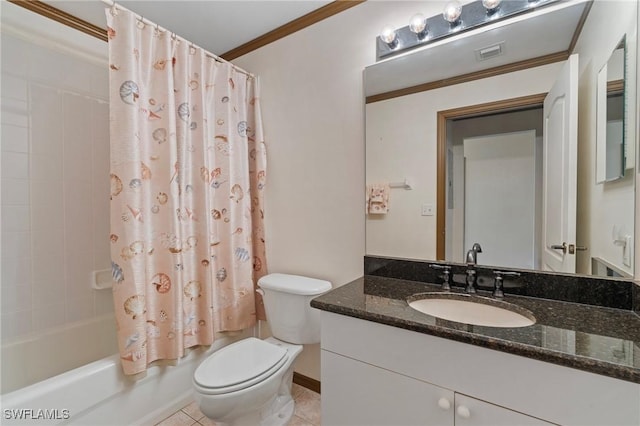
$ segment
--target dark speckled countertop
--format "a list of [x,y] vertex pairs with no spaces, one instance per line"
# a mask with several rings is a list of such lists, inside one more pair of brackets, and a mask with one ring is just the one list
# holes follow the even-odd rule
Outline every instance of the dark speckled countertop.
[[439,319],[412,309],[408,305],[406,298],[417,293],[441,291],[439,285],[380,276],[367,275],[314,299],[310,305],[322,310],[445,338],[607,376],[640,384],[640,316],[630,310],[619,309],[529,297],[506,295],[503,300],[530,310],[536,318],[535,325],[518,328],[500,328],[470,325]]

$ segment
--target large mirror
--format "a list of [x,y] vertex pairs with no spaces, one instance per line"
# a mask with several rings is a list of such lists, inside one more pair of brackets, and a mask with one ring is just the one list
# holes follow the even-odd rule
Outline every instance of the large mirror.
[[[624,105],[626,158],[636,149],[637,103],[636,91],[637,39],[637,1],[563,2],[515,23],[508,22],[422,48],[417,51],[373,64],[365,69],[366,152],[366,181],[369,187],[390,184],[385,214],[366,214],[366,254],[402,258],[463,262],[473,243],[480,243],[484,251],[477,256],[478,264],[628,278],[634,277],[635,194],[634,161],[626,161],[619,179],[597,185],[597,97],[598,75],[624,40]],[[575,150],[561,148],[559,142],[565,133],[552,134],[549,118],[564,114],[574,123]],[[547,99],[571,61],[575,64],[572,74],[574,91],[553,100]],[[503,54],[480,63],[473,52],[501,42]],[[571,97],[576,105],[560,114],[552,109]],[[523,52],[532,52],[533,57],[522,58]],[[558,161],[573,158],[569,166]],[[554,202],[549,193],[562,197]],[[566,58],[577,53],[577,59]]]
[[633,157],[625,152],[625,125],[628,120],[625,116],[625,85],[626,35],[615,48],[608,60],[598,73],[597,88],[597,154],[596,173],[597,183],[610,182],[624,177],[628,156],[631,161]]

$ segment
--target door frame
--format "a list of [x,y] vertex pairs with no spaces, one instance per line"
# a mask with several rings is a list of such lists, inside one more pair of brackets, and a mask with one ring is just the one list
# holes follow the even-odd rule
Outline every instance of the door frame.
[[447,173],[446,169],[447,159],[447,120],[453,119],[470,118],[474,116],[501,113],[531,107],[542,106],[547,93],[541,93],[532,95],[467,106],[446,110],[438,111],[437,116],[437,165],[436,224],[436,260],[445,261],[446,225],[446,179]]

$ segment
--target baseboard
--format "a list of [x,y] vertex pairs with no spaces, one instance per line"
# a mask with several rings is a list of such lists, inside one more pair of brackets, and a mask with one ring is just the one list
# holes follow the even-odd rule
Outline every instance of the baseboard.
[[321,393],[321,382],[317,380],[303,375],[296,372],[294,372],[293,377],[293,382],[299,385],[315,392],[319,394]]

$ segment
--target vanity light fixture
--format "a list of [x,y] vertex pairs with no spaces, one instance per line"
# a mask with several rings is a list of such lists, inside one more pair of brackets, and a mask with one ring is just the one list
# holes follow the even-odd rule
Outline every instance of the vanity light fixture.
[[412,32],[416,34],[416,35],[419,40],[423,40],[427,36],[428,30],[427,23],[426,19],[423,14],[417,13],[412,17],[410,21],[409,28]]
[[380,36],[379,36],[382,41],[387,44],[387,45],[391,50],[395,49],[398,45],[398,39],[396,31],[390,26],[385,26],[381,31]]
[[485,8],[487,12],[487,14],[492,14],[496,12],[499,8],[501,3],[502,3],[502,0],[482,0],[482,3]]
[[452,25],[450,26],[455,26],[459,24],[459,19],[462,13],[462,5],[457,1],[452,1],[446,4],[442,14],[444,19]]
[[409,25],[395,30],[391,27],[385,27],[376,40],[376,60],[379,61],[454,35],[488,24],[494,23],[516,15],[527,13],[563,0],[476,0],[463,5],[458,0],[454,0],[447,3],[442,13],[428,18],[419,12],[410,19]]

